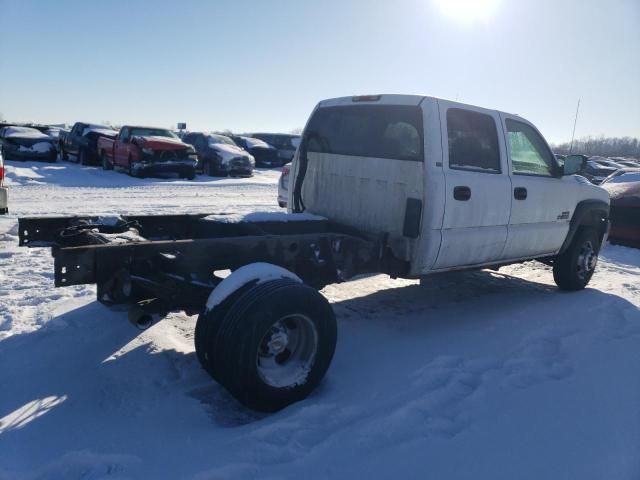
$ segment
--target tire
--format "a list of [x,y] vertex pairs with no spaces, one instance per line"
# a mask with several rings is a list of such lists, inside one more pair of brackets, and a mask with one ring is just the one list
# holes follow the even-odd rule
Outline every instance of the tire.
[[588,227],[581,227],[576,234],[568,249],[554,259],[553,270],[554,281],[561,290],[574,291],[582,289],[588,284],[594,272],[597,262],[598,254],[600,247],[600,243],[597,232],[594,228]]
[[212,162],[210,160],[206,160],[204,164],[203,169],[203,173],[208,176],[213,177],[211,176],[215,176],[215,172],[213,168]]
[[133,169],[133,163],[131,157],[129,157],[128,162],[128,175],[132,177],[138,177],[138,176]]
[[201,313],[196,328],[196,351],[199,359],[210,375],[221,384],[242,404],[252,409],[265,412],[274,412],[307,397],[322,380],[334,355],[337,336],[337,327],[334,313],[326,299],[312,288],[290,279],[280,279],[259,283],[254,282],[242,288],[211,311]]
[[188,180],[194,180],[196,175],[195,169],[191,170],[188,170],[185,175],[185,178]]
[[106,154],[107,153],[103,151],[101,154],[101,161],[103,170],[112,170],[114,165],[110,163]]

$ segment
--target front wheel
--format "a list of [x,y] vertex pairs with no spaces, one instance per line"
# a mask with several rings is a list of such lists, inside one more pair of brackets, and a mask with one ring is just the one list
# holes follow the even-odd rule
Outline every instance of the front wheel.
[[334,313],[328,301],[314,289],[291,279],[280,279],[251,284],[218,306],[201,314],[196,325],[196,352],[205,369],[239,401],[247,407],[264,412],[274,412],[307,397],[322,380],[334,355],[337,336],[337,327]]
[[576,234],[567,250],[555,258],[553,266],[553,274],[556,285],[563,290],[573,291],[583,289],[589,282],[595,270],[597,262],[600,245],[596,229],[582,226]]

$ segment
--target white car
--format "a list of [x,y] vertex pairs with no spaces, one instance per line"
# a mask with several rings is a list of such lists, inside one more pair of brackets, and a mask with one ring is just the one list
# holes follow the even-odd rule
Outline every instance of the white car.
[[278,182],[278,205],[282,208],[287,208],[288,191],[289,181],[290,168],[290,164],[286,164],[282,169],[280,178]]
[[0,214],[8,214],[8,190],[3,184],[5,173],[3,159],[1,152],[0,155]]

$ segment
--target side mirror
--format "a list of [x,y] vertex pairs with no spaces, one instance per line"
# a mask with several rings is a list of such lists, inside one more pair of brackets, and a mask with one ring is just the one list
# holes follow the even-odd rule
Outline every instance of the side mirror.
[[578,173],[582,170],[583,162],[583,158],[578,156],[567,156],[564,161],[564,175],[572,175]]

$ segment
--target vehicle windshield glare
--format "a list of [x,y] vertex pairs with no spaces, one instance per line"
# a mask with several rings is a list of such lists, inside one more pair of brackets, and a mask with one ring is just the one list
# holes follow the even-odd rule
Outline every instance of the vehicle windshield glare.
[[241,137],[246,143],[248,147],[260,147],[267,148],[270,146],[264,141],[256,138],[248,137]]
[[602,183],[625,183],[640,182],[640,171],[638,172],[627,172],[620,174],[622,175],[617,175],[613,176],[604,182]]
[[229,145],[236,146],[232,139],[223,135],[214,134],[210,134],[209,136],[208,134],[209,143],[212,144],[225,144]]
[[149,136],[166,137],[170,138],[179,139],[174,133],[169,130],[165,129],[149,128],[132,128],[129,137],[138,136]]

